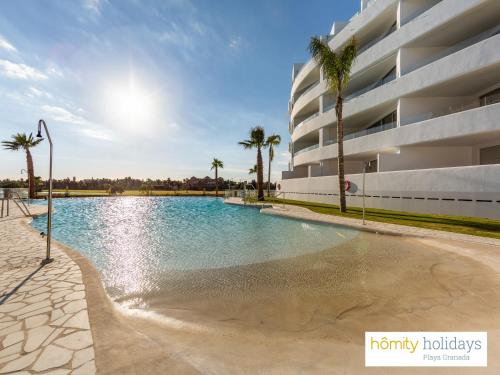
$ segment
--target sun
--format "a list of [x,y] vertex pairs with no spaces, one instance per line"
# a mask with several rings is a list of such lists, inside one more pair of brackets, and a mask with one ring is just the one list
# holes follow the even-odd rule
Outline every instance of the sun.
[[112,86],[106,90],[106,94],[104,102],[106,112],[114,123],[121,127],[132,128],[138,130],[148,128],[151,124],[155,117],[156,107],[154,93],[138,85],[133,80],[125,84]]

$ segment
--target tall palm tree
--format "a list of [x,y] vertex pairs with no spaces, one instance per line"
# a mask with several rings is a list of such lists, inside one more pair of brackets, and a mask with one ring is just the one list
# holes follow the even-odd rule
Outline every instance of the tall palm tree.
[[309,51],[313,57],[319,64],[331,90],[336,93],[336,102],[335,109],[337,120],[338,165],[338,175],[340,198],[340,211],[345,213],[346,209],[344,165],[343,138],[344,133],[343,126],[343,92],[346,88],[349,82],[351,69],[357,54],[357,43],[354,37],[345,45],[339,53],[335,53],[328,45],[328,44],[317,37],[312,37],[309,46]]
[[268,171],[268,177],[267,192],[268,198],[270,195],[271,173],[271,164],[274,158],[274,147],[279,145],[281,141],[281,139],[280,135],[273,134],[267,138],[266,143],[269,148],[269,152]]
[[28,136],[24,133],[18,133],[13,135],[11,141],[1,141],[4,149],[13,151],[17,151],[21,149],[26,152],[27,168],[29,179],[29,198],[31,199],[35,198],[36,191],[35,188],[35,182],[33,162],[32,156],[30,150],[32,148],[39,144],[43,140],[33,138],[32,133]]
[[218,168],[224,168],[223,162],[222,161],[217,159],[218,158],[214,158],[212,162],[211,167],[212,170],[215,169],[215,174],[216,192],[216,196],[218,196]]
[[260,126],[256,126],[250,130],[250,139],[239,142],[245,149],[257,148],[257,180],[258,198],[259,202],[264,200],[263,184],[263,170],[262,149],[267,147],[264,128]]

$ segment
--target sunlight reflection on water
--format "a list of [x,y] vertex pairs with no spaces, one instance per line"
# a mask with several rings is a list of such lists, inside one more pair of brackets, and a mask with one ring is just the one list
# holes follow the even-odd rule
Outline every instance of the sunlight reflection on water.
[[[103,276],[104,283],[111,295],[132,294],[158,290],[161,286],[156,282],[171,271],[220,268],[257,263],[297,256],[326,249],[352,239],[358,232],[351,229],[318,224],[260,214],[258,210],[224,204],[222,200],[210,198],[148,197],[119,197],[111,198],[60,199],[54,201],[56,210],[53,220],[54,238],[71,246],[91,259]],[[46,221],[43,217],[34,220],[34,226],[41,229]]]

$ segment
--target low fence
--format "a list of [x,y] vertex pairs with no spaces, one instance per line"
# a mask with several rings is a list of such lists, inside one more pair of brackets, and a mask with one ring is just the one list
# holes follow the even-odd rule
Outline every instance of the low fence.
[[23,199],[28,199],[29,197],[29,192],[28,188],[0,188],[0,199],[12,199],[13,195],[17,197],[17,195]]
[[[231,190],[225,190],[224,193],[224,198],[229,198],[233,197],[240,198],[244,200],[257,199],[258,193],[258,191],[253,189],[235,189]],[[276,196],[277,192],[276,190],[271,190],[270,193],[270,197],[272,197]],[[267,190],[264,190],[264,194],[267,198]]]
[[[377,208],[399,211],[460,216],[467,216],[500,219],[500,165],[483,165],[475,166],[372,173],[366,173],[366,188],[365,195],[366,207]],[[338,176],[324,176],[320,177],[289,179],[280,181],[281,192],[286,193],[287,199],[333,204],[339,204],[338,183]],[[350,188],[346,195],[348,206],[362,207],[362,174],[353,174],[345,176],[350,182]]]

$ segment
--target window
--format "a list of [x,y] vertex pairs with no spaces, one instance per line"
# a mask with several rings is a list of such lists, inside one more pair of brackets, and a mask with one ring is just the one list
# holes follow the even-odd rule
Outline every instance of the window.
[[378,162],[375,158],[375,160],[369,161],[369,163],[366,168],[366,173],[373,173],[377,172],[378,166]]
[[397,122],[397,111],[393,111],[393,112],[379,120],[367,128],[369,129],[381,126],[388,124],[395,123]]
[[482,165],[495,164],[500,164],[500,145],[499,145],[494,146],[480,149],[480,164]]
[[489,105],[497,103],[500,103],[500,88],[497,89],[492,91],[480,97],[480,105],[483,106]]

